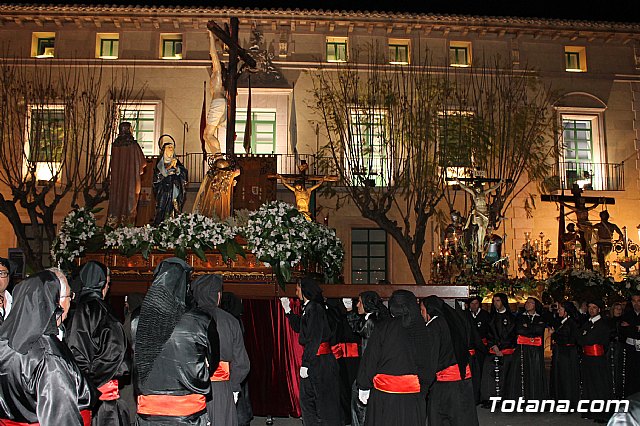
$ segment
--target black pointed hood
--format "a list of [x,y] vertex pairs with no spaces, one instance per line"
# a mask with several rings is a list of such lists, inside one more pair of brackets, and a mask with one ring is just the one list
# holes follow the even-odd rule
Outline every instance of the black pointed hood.
[[43,271],[35,275],[27,278],[16,286],[13,294],[14,302],[11,312],[0,327],[0,340],[6,340],[11,348],[22,354],[26,354],[36,341],[43,335],[56,335],[58,331],[56,317],[63,312],[59,304],[61,284],[55,274],[49,271]]
[[97,296],[102,300],[102,291],[107,282],[108,273],[108,268],[102,263],[95,261],[89,261],[81,267],[78,275],[78,279],[81,283],[80,300],[84,299],[91,296]]

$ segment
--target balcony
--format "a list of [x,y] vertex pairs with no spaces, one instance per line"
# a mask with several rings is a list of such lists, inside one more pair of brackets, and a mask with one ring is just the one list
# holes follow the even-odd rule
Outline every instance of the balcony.
[[[277,165],[277,173],[284,175],[291,175],[300,173],[297,166],[303,159],[307,163],[309,167],[306,172],[307,175],[336,175],[337,173],[334,168],[332,159],[321,157],[311,154],[299,154],[297,162],[295,154],[236,154],[237,158],[248,157],[276,157]],[[178,156],[180,160],[187,169],[189,173],[190,186],[199,186],[202,181],[207,169],[203,162],[203,153],[186,153],[188,154]]]
[[575,183],[584,190],[599,191],[624,191],[624,163],[611,163],[571,162],[559,162],[554,167],[554,176],[558,176],[560,189],[564,190],[566,189],[570,190]]

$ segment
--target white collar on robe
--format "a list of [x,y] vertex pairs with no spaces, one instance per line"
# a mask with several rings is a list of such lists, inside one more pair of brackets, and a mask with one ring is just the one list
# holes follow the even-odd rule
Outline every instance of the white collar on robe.
[[599,320],[601,319],[601,315],[599,313],[598,315],[594,317],[589,319],[589,321],[593,324]]
[[502,314],[506,312],[507,311],[506,308],[503,307],[503,309],[499,311],[497,311],[497,313]]
[[3,318],[7,319],[6,318],[10,312],[12,307],[12,297],[10,293],[6,290],[4,292],[4,300],[5,306],[1,307],[3,314]]
[[431,322],[437,318],[438,318],[437,314],[436,316],[431,317],[429,321],[426,324],[427,327]]

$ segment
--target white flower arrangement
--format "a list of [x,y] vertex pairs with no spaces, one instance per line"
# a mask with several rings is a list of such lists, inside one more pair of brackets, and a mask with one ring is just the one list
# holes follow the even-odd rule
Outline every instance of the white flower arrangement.
[[74,210],[62,221],[59,234],[52,248],[51,255],[57,265],[64,261],[71,263],[86,251],[90,240],[100,242],[95,248],[121,251],[127,257],[140,252],[146,259],[152,249],[175,252],[178,257],[185,258],[187,251],[192,251],[202,259],[206,260],[205,251],[218,249],[225,259],[234,258],[238,254],[244,255],[242,248],[235,240],[236,235],[242,235],[257,258],[272,268],[281,283],[290,280],[291,268],[302,262],[306,267],[310,261],[320,265],[327,278],[336,277],[340,273],[344,256],[344,249],[334,230],[320,224],[308,221],[292,205],[279,201],[275,201],[264,205],[255,212],[242,212],[242,217],[222,222],[197,214],[184,214],[166,220],[157,227],[149,226],[138,227],[98,228],[94,214],[84,209]]
[[54,264],[58,267],[68,268],[76,258],[82,256],[85,252],[91,240],[95,239],[100,236],[100,231],[96,223],[94,212],[83,208],[79,208],[70,212],[62,221],[57,237],[54,241],[51,248],[51,256]]

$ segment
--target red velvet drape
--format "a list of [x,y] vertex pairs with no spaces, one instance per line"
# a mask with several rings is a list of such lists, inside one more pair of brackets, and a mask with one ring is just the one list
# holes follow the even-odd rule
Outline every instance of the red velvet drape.
[[[287,416],[300,417],[299,392],[299,369],[301,364],[302,348],[298,342],[298,334],[293,331],[289,325],[279,300],[243,300],[244,309],[243,320],[245,328],[245,344],[251,363],[251,372],[249,376],[249,393],[251,398],[253,413],[258,416]],[[294,312],[300,312],[300,305],[298,299],[291,299],[291,305]]]

